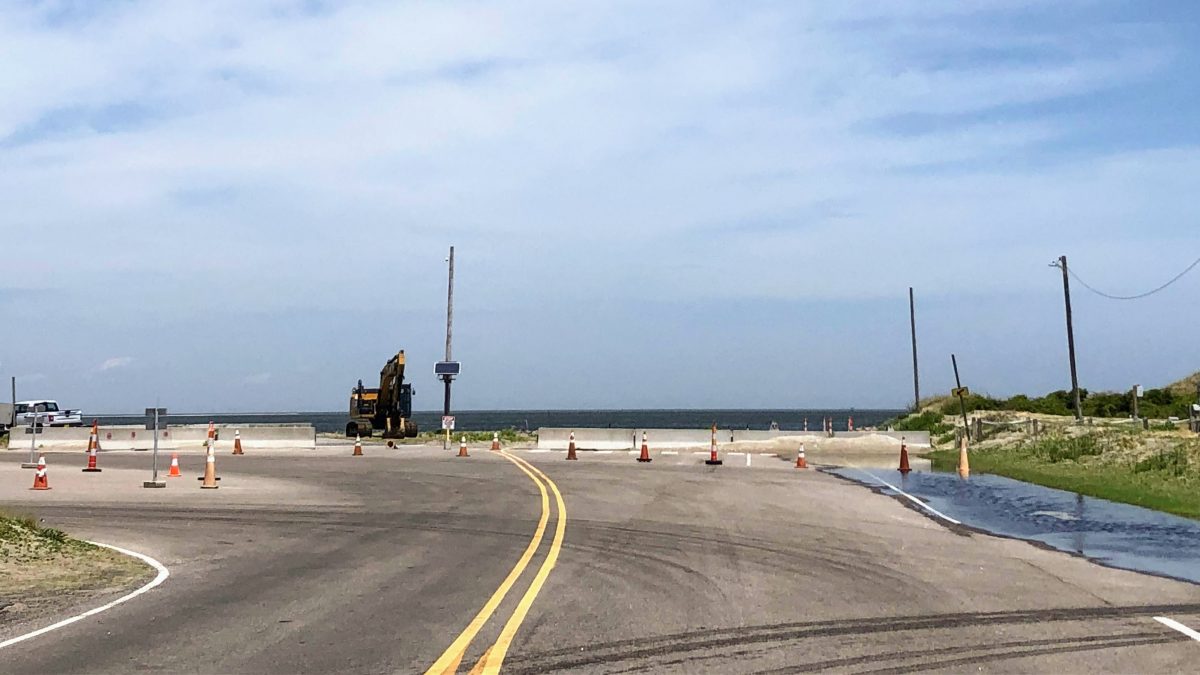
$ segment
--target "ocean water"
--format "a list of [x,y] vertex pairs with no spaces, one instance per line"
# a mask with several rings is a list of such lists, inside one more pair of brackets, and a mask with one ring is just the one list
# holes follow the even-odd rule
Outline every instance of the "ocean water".
[[[903,412],[899,410],[857,409],[774,410],[760,409],[720,410],[714,409],[685,409],[681,410],[472,410],[455,412],[457,430],[475,431],[511,428],[533,431],[540,427],[705,429],[715,423],[723,429],[768,429],[773,421],[783,430],[801,430],[807,420],[810,430],[820,430],[822,418],[832,417],[835,430],[846,430],[851,416],[856,428],[874,426]],[[216,413],[172,415],[166,419],[169,424],[202,424],[211,421],[222,424],[281,423],[310,423],[320,432],[342,432],[349,417],[345,412],[295,412],[291,413]],[[414,419],[422,431],[441,429],[441,411],[415,411]],[[96,418],[103,424],[141,424],[145,419],[139,415],[108,415]]]

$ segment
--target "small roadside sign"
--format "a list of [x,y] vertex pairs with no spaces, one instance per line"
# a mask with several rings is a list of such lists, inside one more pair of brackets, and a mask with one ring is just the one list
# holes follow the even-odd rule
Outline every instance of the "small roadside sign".
[[969,389],[966,387],[960,387],[952,389],[952,395],[956,397],[965,397],[970,395]]
[[455,417],[447,415],[442,417],[442,429],[445,430],[451,431],[455,429]]
[[1136,398],[1144,398],[1144,390],[1142,385],[1135,385],[1134,389]]
[[168,413],[166,408],[145,408],[145,428],[148,430],[157,430]]

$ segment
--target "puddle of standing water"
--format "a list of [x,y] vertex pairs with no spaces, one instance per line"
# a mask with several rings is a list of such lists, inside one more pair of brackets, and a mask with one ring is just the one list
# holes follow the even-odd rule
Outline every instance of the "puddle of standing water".
[[969,526],[997,534],[1041,542],[1060,550],[1076,553],[1105,565],[1177,578],[1200,583],[1200,521],[1036,485],[994,475],[978,474],[966,479],[947,473],[914,472],[904,477],[895,470],[840,468],[828,472],[893,492],[884,481],[920,499],[934,509]]

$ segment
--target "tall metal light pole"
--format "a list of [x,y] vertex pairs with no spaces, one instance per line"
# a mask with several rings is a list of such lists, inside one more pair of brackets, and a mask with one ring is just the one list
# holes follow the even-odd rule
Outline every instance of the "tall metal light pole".
[[[448,264],[448,288],[445,356],[445,362],[452,362],[452,333],[453,311],[454,265],[454,247],[450,246]],[[444,384],[444,397],[443,416],[449,416],[451,409],[451,384],[453,376],[445,373],[442,377]],[[449,447],[449,430],[447,429],[445,436],[445,447]]]
[[1073,332],[1073,321],[1071,305],[1067,259],[1065,255],[1059,257],[1059,267],[1062,269],[1069,355],[1073,400],[1075,411],[1075,417],[1077,421],[1082,421],[1081,395],[1078,383],[1075,348]]

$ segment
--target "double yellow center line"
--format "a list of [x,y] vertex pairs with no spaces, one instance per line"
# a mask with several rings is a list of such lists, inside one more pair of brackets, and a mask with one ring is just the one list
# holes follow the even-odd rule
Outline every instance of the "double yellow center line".
[[540,470],[523,459],[500,450],[500,455],[515,465],[536,484],[540,493],[542,511],[534,535],[520,558],[507,576],[466,628],[442,654],[428,670],[425,675],[443,675],[456,673],[466,650],[477,634],[487,622],[529,564],[543,540],[551,512],[548,488],[554,494],[558,516],[552,541],[545,559],[526,592],[519,601],[495,642],[487,650],[471,672],[491,675],[499,672],[510,645],[558,558],[565,532],[567,518],[565,504],[561,493],[553,481]]

